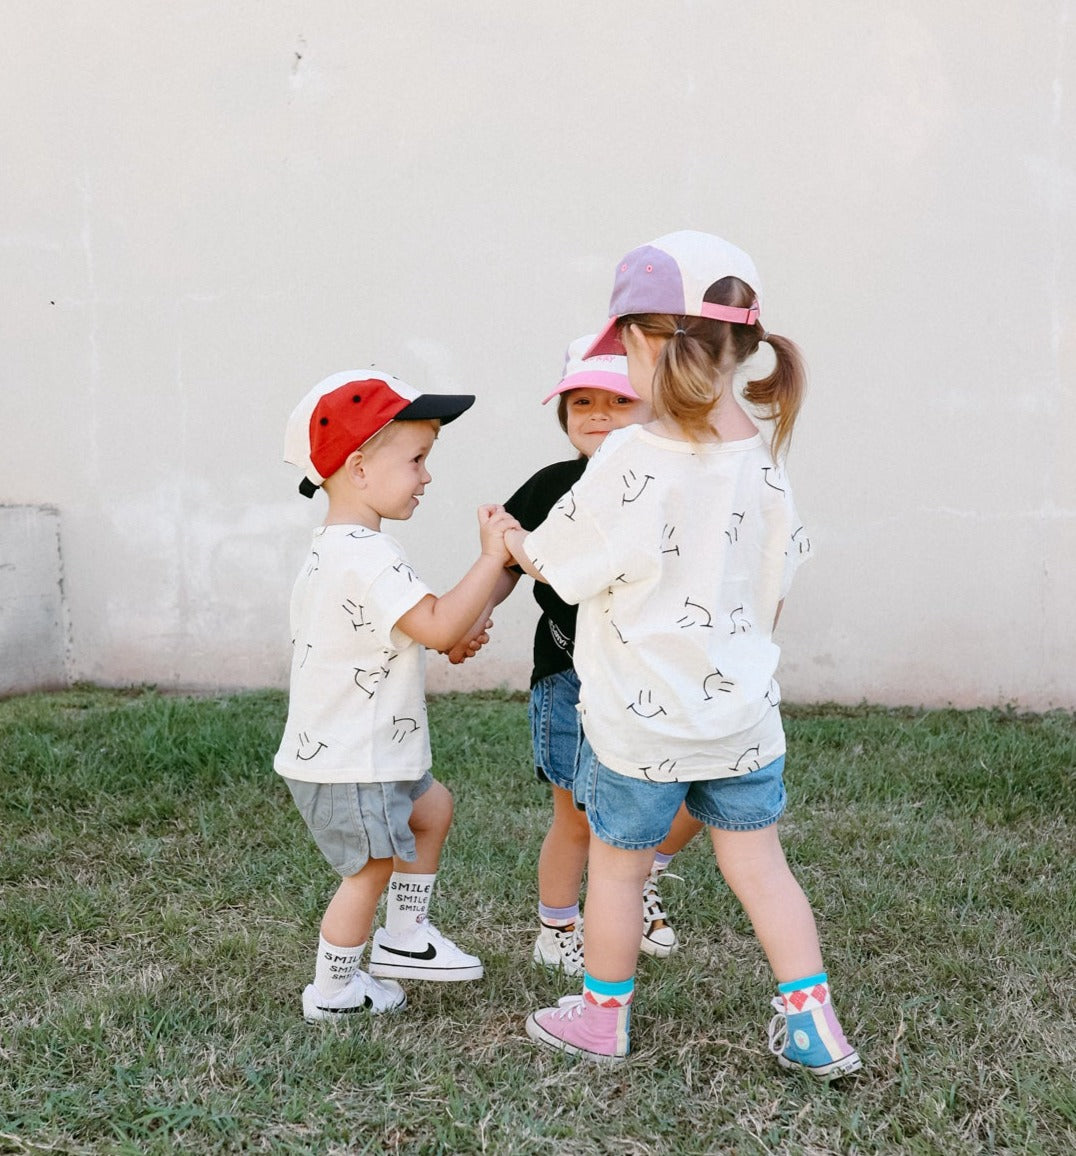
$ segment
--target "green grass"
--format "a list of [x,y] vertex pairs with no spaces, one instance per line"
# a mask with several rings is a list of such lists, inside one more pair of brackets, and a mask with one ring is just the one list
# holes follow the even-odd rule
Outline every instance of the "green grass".
[[433,698],[435,773],[453,789],[458,805],[434,900],[434,920],[487,964],[481,984],[409,984],[406,1012],[321,1028],[302,1023],[298,997],[311,972],[317,922],[334,885],[271,766],[286,704],[276,692],[200,699],[82,689],[0,702],[0,1153],[738,1153],[1044,1153],[1076,1152],[1076,957],[1076,722],[1072,715],[789,707],[787,853],[816,908],[842,1021],[866,1061],[863,1077],[833,1088],[779,1072],[765,1047],[771,979],[744,917],[718,877],[702,839],[680,854],[662,890],[684,946],[670,961],[642,960],[630,1063],[610,1072],[535,1048],[522,1031],[525,1014],[570,989],[530,967],[537,851],[548,820],[548,797],[532,780],[525,701],[508,693]]

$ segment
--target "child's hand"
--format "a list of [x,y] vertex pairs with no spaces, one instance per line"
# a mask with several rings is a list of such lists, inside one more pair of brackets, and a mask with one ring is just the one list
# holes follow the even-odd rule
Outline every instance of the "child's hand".
[[490,640],[488,632],[493,626],[493,619],[485,618],[467,635],[445,653],[450,663],[456,665],[460,664],[472,657]]
[[478,513],[481,547],[481,554],[498,558],[503,565],[511,559],[504,542],[504,534],[509,531],[522,529],[518,521],[501,506],[497,505],[481,506]]

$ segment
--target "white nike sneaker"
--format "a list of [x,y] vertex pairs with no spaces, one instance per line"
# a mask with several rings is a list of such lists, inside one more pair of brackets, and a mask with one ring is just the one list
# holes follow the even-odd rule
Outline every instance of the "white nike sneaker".
[[465,953],[428,921],[423,921],[415,926],[406,936],[390,936],[385,928],[378,928],[373,938],[369,969],[371,976],[405,978],[442,982],[474,980],[482,978],[484,971],[481,961],[476,957]]
[[402,987],[392,979],[382,983],[360,969],[344,989],[330,997],[325,997],[314,984],[307,985],[302,998],[304,1019],[311,1023],[323,1020],[335,1019],[348,1015],[366,1011],[373,1015],[402,1009],[407,1001]]

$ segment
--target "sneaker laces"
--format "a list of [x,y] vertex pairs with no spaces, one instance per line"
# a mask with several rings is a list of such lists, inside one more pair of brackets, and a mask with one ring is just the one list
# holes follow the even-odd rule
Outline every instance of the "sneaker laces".
[[770,1003],[777,1013],[772,1018],[768,1027],[768,1043],[770,1052],[778,1056],[784,1051],[788,1041],[788,1033],[787,1016],[783,999],[776,996]]
[[583,966],[583,946],[579,931],[580,920],[578,924],[574,924],[569,927],[551,928],[562,956],[568,962],[574,965]]
[[659,923],[667,923],[667,914],[664,909],[660,894],[657,889],[657,876],[652,874],[647,877],[643,885],[643,904],[647,930]]
[[583,1014],[584,998],[581,994],[574,994],[558,998],[558,1007],[551,1013],[554,1018],[565,1020],[571,1020]]

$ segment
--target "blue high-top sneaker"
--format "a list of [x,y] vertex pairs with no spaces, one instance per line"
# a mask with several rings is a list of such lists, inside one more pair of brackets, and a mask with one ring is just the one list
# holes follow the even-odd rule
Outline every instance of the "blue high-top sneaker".
[[769,1024],[769,1046],[782,1068],[805,1071],[822,1080],[829,1081],[858,1071],[862,1064],[857,1052],[849,1045],[833,1009],[826,972],[800,980],[781,984],[778,988],[780,995],[771,1002],[776,1013]]

